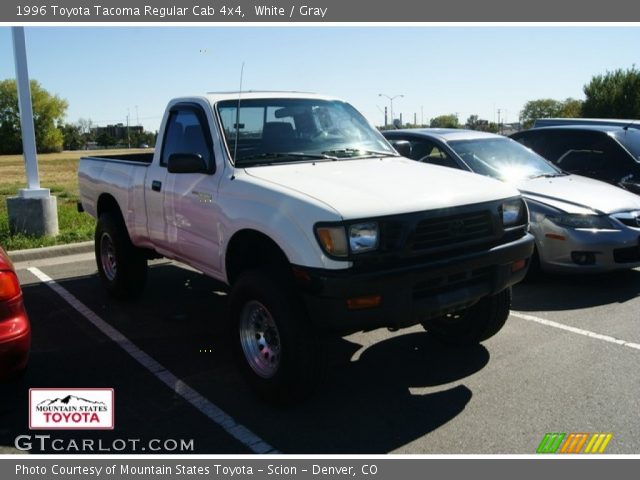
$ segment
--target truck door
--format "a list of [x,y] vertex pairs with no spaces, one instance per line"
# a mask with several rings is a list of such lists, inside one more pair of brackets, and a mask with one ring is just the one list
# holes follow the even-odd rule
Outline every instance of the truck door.
[[[180,259],[208,273],[215,274],[220,272],[218,229],[218,213],[216,199],[218,176],[216,175],[210,127],[204,110],[199,104],[177,104],[172,108],[168,119],[158,168],[163,170],[155,172],[157,177],[155,185],[151,185],[152,190],[160,191],[162,195],[162,211],[156,213],[163,216],[164,230],[160,235],[159,242],[171,253],[171,257]],[[201,158],[204,168],[195,172],[192,164],[194,157]],[[173,173],[168,169],[170,161],[174,169]],[[153,218],[148,223],[153,224]]]

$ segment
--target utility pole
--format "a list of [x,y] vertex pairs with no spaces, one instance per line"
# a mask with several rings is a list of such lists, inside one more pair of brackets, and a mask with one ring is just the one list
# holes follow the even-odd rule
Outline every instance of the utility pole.
[[138,111],[138,105],[135,105],[136,115],[136,126],[140,126]]
[[497,110],[498,120],[498,132],[501,133],[502,133],[502,130],[500,116],[501,111],[499,107]]
[[131,147],[129,129],[129,124],[130,110],[128,107],[127,112],[127,118],[126,116],[127,124],[127,136],[128,148],[130,149]]
[[421,126],[425,125],[424,124],[424,108],[425,107],[421,106]]

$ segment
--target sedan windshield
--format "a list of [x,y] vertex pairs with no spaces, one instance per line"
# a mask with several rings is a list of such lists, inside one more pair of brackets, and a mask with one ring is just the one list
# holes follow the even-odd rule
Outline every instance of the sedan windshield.
[[397,154],[377,130],[373,129],[364,118],[350,105],[344,102],[315,99],[297,99],[275,98],[273,99],[253,99],[241,100],[239,109],[237,100],[218,102],[217,109],[224,132],[226,144],[236,166],[251,166],[310,161],[331,161],[340,159],[359,158],[370,156],[396,156]]
[[450,141],[449,145],[468,166],[473,172],[503,180],[513,182],[528,178],[561,176],[563,172],[529,149],[510,139],[496,137],[479,139]]

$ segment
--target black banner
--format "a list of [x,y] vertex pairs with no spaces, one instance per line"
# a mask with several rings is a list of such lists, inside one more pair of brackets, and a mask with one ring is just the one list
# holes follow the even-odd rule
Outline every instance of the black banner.
[[272,23],[385,22],[636,22],[640,20],[640,5],[623,0],[612,0],[608,2],[599,2],[592,0],[577,2],[565,0],[539,0],[535,2],[515,2],[511,0],[485,0],[481,2],[467,0],[455,2],[417,2],[413,0],[398,0],[391,2],[380,0],[361,1],[327,0],[229,0],[191,0],[187,1],[163,0],[118,0],[112,1],[88,0],[50,1],[7,0],[0,4],[0,21],[16,23],[35,23],[48,22],[69,23],[92,22],[172,23],[179,22]]

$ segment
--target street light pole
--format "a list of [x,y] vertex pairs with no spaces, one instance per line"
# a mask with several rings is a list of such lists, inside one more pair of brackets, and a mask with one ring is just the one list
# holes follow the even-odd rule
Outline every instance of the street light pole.
[[50,195],[50,190],[46,188],[41,188],[38,169],[33,113],[27,62],[25,36],[23,27],[12,27],[13,50],[14,54],[20,123],[27,187],[19,190],[17,196],[7,198],[7,208],[10,232],[39,236],[54,236],[58,234],[57,198]]
[[400,97],[404,97],[404,95],[402,94],[391,96],[381,93],[380,92],[378,96],[387,98],[389,100],[390,104],[390,114],[392,122],[392,124],[394,120],[393,109],[393,100]]

